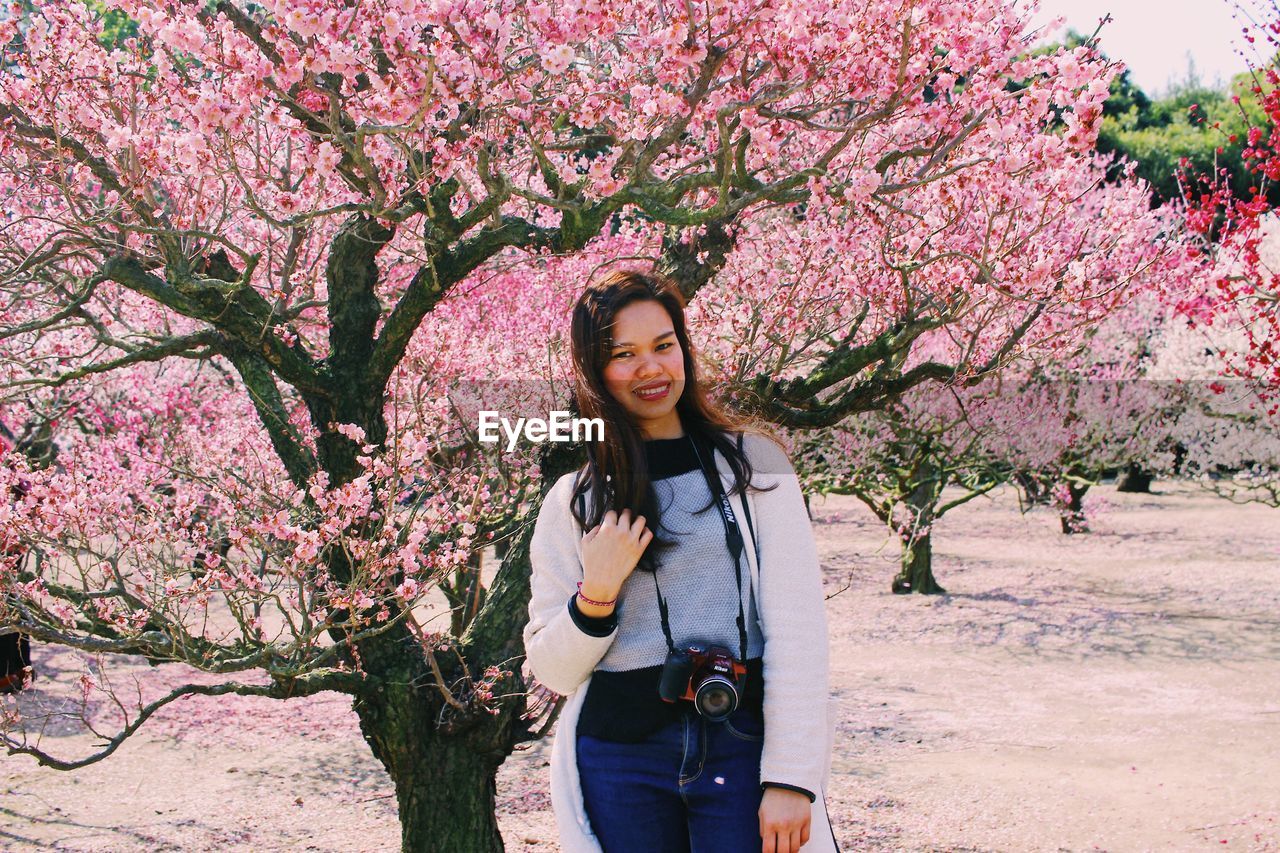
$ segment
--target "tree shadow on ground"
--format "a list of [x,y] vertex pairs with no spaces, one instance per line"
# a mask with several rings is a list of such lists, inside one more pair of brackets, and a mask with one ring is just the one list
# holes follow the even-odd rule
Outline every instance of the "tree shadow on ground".
[[999,645],[1042,655],[1081,659],[1103,656],[1129,659],[1160,658],[1193,661],[1235,662],[1280,659],[1280,623],[1271,612],[1214,613],[1199,607],[1198,603],[1180,600],[1176,591],[1167,588],[1118,592],[1102,589],[1059,586],[1031,589],[994,589],[979,593],[955,592],[938,597],[935,605],[940,614],[959,605],[975,613],[941,619],[937,629],[954,631],[957,638],[981,646]]
[[[149,832],[147,827],[114,825],[78,821],[58,814],[62,810],[38,796],[10,789],[5,794],[6,805],[0,807],[0,813],[5,819],[0,827],[0,845],[7,849],[16,849],[16,845],[28,845],[33,849],[102,849],[104,845],[114,849],[183,850],[182,844],[164,838],[167,832],[179,826],[193,828],[204,838],[212,840],[217,839],[220,845],[230,844],[245,838],[243,832],[187,819],[176,824],[162,820],[156,834]],[[20,825],[64,827],[69,831],[65,837],[51,839],[43,833],[39,839],[27,837],[9,829]],[[13,807],[15,798],[23,796],[38,799],[43,804],[27,813]]]

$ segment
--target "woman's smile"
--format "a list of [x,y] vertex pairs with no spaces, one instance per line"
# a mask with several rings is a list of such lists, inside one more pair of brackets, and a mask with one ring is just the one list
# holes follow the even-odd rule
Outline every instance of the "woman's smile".
[[671,386],[670,382],[659,383],[647,385],[636,390],[635,394],[645,401],[653,401],[665,398],[670,390]]

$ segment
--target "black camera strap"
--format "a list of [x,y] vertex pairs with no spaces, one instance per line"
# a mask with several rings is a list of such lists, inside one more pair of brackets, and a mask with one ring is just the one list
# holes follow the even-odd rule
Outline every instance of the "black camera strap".
[[[707,465],[698,449],[696,440],[689,434],[690,442],[724,526],[727,547],[734,560],[738,610],[736,621],[739,633],[740,647],[739,660],[746,662],[748,641],[742,591],[742,572],[741,559],[746,546],[730,502],[724,491],[717,471]],[[661,592],[657,577],[658,572],[654,570],[653,574],[662,628],[670,652],[676,650],[670,627],[668,606]]]

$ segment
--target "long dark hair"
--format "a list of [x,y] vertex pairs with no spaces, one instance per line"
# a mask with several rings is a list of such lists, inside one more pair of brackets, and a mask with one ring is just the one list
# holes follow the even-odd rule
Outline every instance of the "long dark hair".
[[[648,300],[660,304],[670,317],[683,355],[685,383],[675,407],[686,434],[694,439],[707,465],[713,464],[709,451],[712,447],[727,459],[734,479],[730,494],[744,493],[752,478],[752,467],[744,452],[738,450],[738,434],[744,432],[768,434],[753,421],[730,415],[707,399],[698,378],[695,350],[687,334],[684,300],[674,283],[660,275],[634,270],[617,270],[586,288],[573,309],[571,332],[577,406],[581,417],[602,419],[605,440],[587,443],[588,464],[578,474],[573,493],[572,512],[585,531],[598,525],[606,512],[627,509],[646,518],[646,527],[656,533],[637,567],[649,571],[656,569],[658,553],[674,544],[656,536],[661,512],[651,482],[641,429],[606,387],[603,374],[612,352],[612,333],[617,314],[631,304]],[[590,488],[592,496],[591,506],[584,507],[578,498]]]

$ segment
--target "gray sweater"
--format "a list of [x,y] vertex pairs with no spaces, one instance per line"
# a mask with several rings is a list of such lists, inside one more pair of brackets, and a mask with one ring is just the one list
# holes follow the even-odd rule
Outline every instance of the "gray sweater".
[[[692,471],[653,483],[662,519],[660,534],[678,544],[663,552],[656,580],[668,605],[671,633],[678,647],[695,640],[725,646],[737,657],[739,650],[734,562],[726,546],[724,525],[714,505],[697,515],[711,498],[703,472]],[[662,632],[653,573],[634,571],[619,592],[617,637],[595,669],[610,671],[624,671],[663,664],[668,653]],[[748,658],[761,657],[763,645],[748,564],[744,556],[742,569],[743,605],[748,627]],[[746,526],[739,520],[746,538]]]

